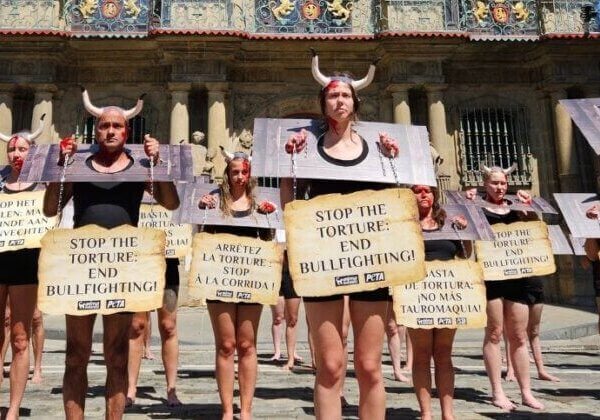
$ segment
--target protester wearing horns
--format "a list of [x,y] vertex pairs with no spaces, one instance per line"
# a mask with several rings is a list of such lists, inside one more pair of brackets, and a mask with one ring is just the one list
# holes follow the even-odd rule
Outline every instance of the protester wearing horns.
[[[539,278],[522,279],[498,281],[486,281],[487,313],[487,323],[483,346],[484,361],[492,389],[492,404],[504,410],[513,410],[517,407],[506,395],[502,387],[501,370],[501,343],[504,327],[508,339],[511,359],[522,396],[522,403],[534,409],[541,409],[545,407],[532,395],[530,383],[529,358],[527,346],[528,336],[527,332],[529,313],[529,307],[543,300],[543,287]],[[489,224],[503,223],[508,224],[524,220],[526,216],[530,221],[536,213],[524,213],[510,210],[504,197],[508,188],[508,175],[516,169],[516,164],[507,169],[494,166],[490,168],[482,164],[485,193],[484,200],[496,206],[483,209]],[[520,190],[516,194],[520,201],[527,204],[531,203],[531,197],[527,192]],[[467,197],[471,199],[475,197],[474,189],[467,191]]]
[[[215,350],[216,378],[221,402],[223,419],[233,419],[233,402],[235,371],[234,356],[237,350],[238,358],[238,372],[241,412],[240,418],[244,420],[252,418],[252,402],[255,390],[257,371],[257,360],[256,343],[259,322],[263,305],[256,303],[237,303],[208,300],[207,304],[215,340]],[[251,158],[243,152],[230,153],[221,148],[227,165],[223,174],[223,178],[218,194],[207,194],[201,197],[198,205],[202,209],[218,207],[224,215],[233,218],[250,216],[256,210],[265,214],[275,211],[275,205],[267,201],[257,203],[254,194],[256,180],[251,177]],[[235,226],[205,226],[204,231],[210,233],[226,233],[248,237],[259,237],[264,240],[272,240],[274,234],[271,229]]]
[[[326,129],[315,146],[322,158],[351,172],[353,166],[365,159],[369,152],[368,144],[353,129],[360,103],[356,92],[370,84],[374,77],[375,63],[371,64],[367,76],[360,80],[355,80],[347,73],[326,77],[319,71],[318,58],[313,49],[312,68],[313,76],[322,87],[319,99]],[[354,335],[354,365],[360,393],[359,408],[359,417],[366,419],[383,419],[385,415],[385,393],[381,368],[382,349],[389,295],[387,287],[368,292],[350,294],[350,312]],[[310,333],[314,342],[316,374],[314,393],[315,414],[318,419],[338,419],[342,416],[340,399],[342,382],[346,372],[346,367],[342,334],[343,303],[342,294],[319,298],[304,298]],[[376,183],[347,181],[311,180],[298,184],[299,196],[314,197],[330,193],[348,193],[369,189],[380,189],[385,186]],[[306,145],[307,134],[304,130],[289,138],[285,146],[287,153],[296,153],[302,151]],[[389,156],[397,156],[398,149],[397,143],[385,133],[379,133],[379,141],[382,152]],[[292,200],[292,181],[284,178],[281,185],[283,204]]]
[[[10,370],[10,398],[8,410],[6,414],[6,419],[15,419],[19,417],[19,409],[22,401],[29,372],[29,343],[34,312],[36,306],[38,281],[37,272],[38,266],[39,248],[0,252],[0,263],[3,268],[0,273],[0,331],[0,343],[4,343],[4,320],[7,301],[10,308],[10,342],[12,353],[12,358]],[[18,178],[31,146],[44,130],[44,114],[39,123],[37,130],[32,133],[23,131],[10,135],[0,134],[0,140],[7,143],[7,154],[9,165],[1,174],[0,187],[0,194],[18,194],[24,192],[44,189],[42,184],[18,182]]]
[[[421,419],[426,420],[432,419],[431,404],[431,359],[433,358],[435,366],[434,374],[438,396],[441,404],[442,419],[447,420],[453,419],[454,372],[451,355],[456,329],[441,328],[425,329],[407,328],[413,347],[413,382],[415,391],[421,411]],[[446,222],[446,214],[439,204],[439,194],[438,189],[424,185],[416,185],[411,188],[416,197],[421,227],[424,232],[431,232],[441,229]],[[463,242],[450,240],[431,240],[425,242],[425,261],[446,261],[453,260],[457,256],[464,258],[468,257],[465,252],[470,254],[471,250],[470,242]],[[457,216],[450,221],[456,229],[463,229],[467,227],[467,220],[461,216]]]
[[[74,228],[95,224],[107,228],[112,228],[122,225],[138,226],[139,210],[144,190],[154,193],[155,201],[169,210],[177,209],[179,201],[175,187],[171,182],[155,182],[153,186],[139,182],[103,182],[103,175],[127,170],[134,162],[124,149],[128,136],[128,121],[142,110],[144,100],[140,98],[134,108],[127,110],[114,106],[96,107],[90,101],[87,91],[83,89],[83,100],[86,110],[96,118],[95,130],[98,152],[91,156],[85,164],[98,173],[96,182],[65,183],[61,206],[72,197],[74,202]],[[66,419],[83,419],[87,386],[87,366],[91,352],[93,326],[97,315],[72,316],[66,314],[66,326],[67,344],[63,385],[63,399]],[[106,418],[116,419],[122,418],[127,392],[127,367],[129,332],[132,320],[131,312],[103,316],[104,343],[104,356],[107,368],[106,389]],[[47,188],[44,203],[44,212],[48,217],[57,214],[61,184],[52,182]],[[68,159],[76,152],[77,146],[73,137],[61,140],[59,165],[68,164]],[[144,141],[145,154],[155,162],[159,160],[159,142],[147,134]]]

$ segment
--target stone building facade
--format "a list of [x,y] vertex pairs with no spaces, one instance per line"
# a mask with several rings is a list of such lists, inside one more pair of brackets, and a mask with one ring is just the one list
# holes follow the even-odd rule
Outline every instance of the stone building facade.
[[[317,49],[324,74],[343,69],[362,77],[372,60],[379,59],[374,83],[361,92],[361,118],[365,120],[427,125],[432,143],[444,160],[439,176],[440,187],[448,189],[482,185],[478,163],[509,165],[516,161],[520,169],[511,178],[511,187],[528,189],[550,200],[553,192],[597,191],[597,159],[558,101],[563,98],[600,97],[600,37],[594,17],[599,2],[572,0],[192,0],[0,0],[0,133],[35,128],[42,113],[49,122],[41,141],[51,142],[77,131],[88,141],[93,141],[93,121],[82,109],[79,84],[87,87],[94,103],[132,106],[139,95],[146,92],[144,112],[133,122],[133,142],[149,131],[164,143],[187,143],[193,131],[205,132],[209,149],[222,145],[232,147],[243,130],[252,130],[254,117],[318,117],[319,109],[316,98],[319,88],[310,75],[310,47]],[[560,257],[560,273],[548,280],[549,299],[565,303],[587,303],[593,301],[589,273],[580,270],[576,258]]]

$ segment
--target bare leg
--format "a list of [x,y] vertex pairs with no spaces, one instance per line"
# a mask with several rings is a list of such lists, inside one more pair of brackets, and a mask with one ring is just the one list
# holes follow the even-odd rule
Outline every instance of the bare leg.
[[340,396],[346,369],[342,331],[344,304],[342,299],[332,301],[322,302],[305,302],[305,307],[314,347],[314,361],[316,369],[314,392],[315,416],[319,420],[341,419],[341,411]]
[[385,332],[388,302],[384,301],[369,302],[365,301],[350,301],[350,308],[351,317],[354,334],[354,362],[356,377],[358,382],[360,395],[359,402],[359,419],[385,419],[385,391],[381,367],[382,349]]
[[[0,286],[0,311],[2,311],[1,315],[3,316],[2,323],[0,323],[0,329],[2,325],[4,326],[0,333],[0,337],[2,345],[0,352],[0,385],[3,381],[4,377],[4,365],[9,344],[10,344],[10,308],[8,296],[8,286]],[[5,308],[4,310],[1,308]]]
[[295,361],[301,361],[302,359],[297,355],[296,350],[297,335],[296,326],[297,325],[299,308],[301,300],[300,298],[293,298],[289,299],[285,299],[285,305],[286,333],[286,344],[288,359],[285,368],[290,370],[293,369]]
[[37,384],[41,384],[43,380],[42,375],[42,360],[45,337],[42,312],[36,306],[35,309],[32,322],[32,344],[34,359],[34,369],[32,379],[32,383]]
[[487,316],[487,325],[485,331],[483,346],[483,353],[486,370],[492,389],[492,404],[504,410],[514,410],[516,407],[508,398],[503,391],[501,379],[501,369],[502,371],[500,340],[502,339],[503,323],[503,300],[499,298],[487,301],[487,306],[486,310]]
[[177,306],[178,288],[166,288],[164,292],[163,305],[158,311],[159,330],[162,344],[162,358],[165,371],[167,386],[167,404],[172,407],[181,405],[181,401],[178,398],[176,392],[176,385],[178,362],[179,350],[177,328]]
[[505,352],[506,356],[505,356],[507,368],[506,377],[505,375],[505,380],[509,382],[513,382],[517,380],[516,379],[512,363],[510,356],[510,345],[507,337],[506,330],[504,330],[503,335],[505,348]]
[[143,338],[143,358],[149,360],[154,360],[155,357],[151,349],[152,325],[151,319],[152,315],[152,310],[145,313],[147,318],[146,321],[146,327],[144,331]]
[[392,305],[388,305],[388,310],[386,324],[386,330],[388,347],[389,353],[391,357],[393,370],[394,379],[397,381],[406,382],[410,382],[409,378],[403,375],[401,367],[401,342],[399,332]]
[[408,328],[408,333],[413,344],[414,352],[414,356],[412,376],[414,388],[420,408],[422,420],[432,420],[431,395],[431,359],[433,356],[433,330],[419,329]]
[[11,314],[11,344],[12,358],[10,372],[10,402],[6,417],[8,419],[17,419],[19,416],[19,410],[23,397],[29,373],[29,344],[32,318],[37,298],[37,285],[28,285],[8,286],[8,292],[10,296]]
[[88,386],[87,367],[91,353],[93,326],[97,315],[77,316],[66,315],[66,331],[67,337],[65,363],[65,371],[63,379],[63,401],[66,419],[73,420],[83,420],[85,407],[85,398]]
[[433,355],[435,366],[435,378],[436,386],[440,401],[443,420],[454,420],[453,406],[454,386],[454,371],[451,356],[454,338],[456,331],[455,329],[435,329],[433,335]]
[[215,361],[215,372],[222,408],[222,419],[225,420],[233,419],[233,394],[235,374],[234,358],[236,346],[236,334],[235,330],[237,314],[236,304],[232,303],[210,302],[207,305],[212,324],[215,341],[216,350]]
[[137,386],[143,353],[144,339],[148,325],[148,319],[147,312],[138,312],[133,315],[132,323],[129,333],[129,352],[127,368],[128,372],[128,387],[126,399],[126,406],[130,406],[135,402],[137,390]]
[[506,330],[509,341],[510,355],[521,392],[523,404],[535,409],[542,409],[545,407],[531,394],[529,364],[529,355],[527,347],[527,329],[529,314],[529,309],[527,305],[506,300],[504,309]]
[[273,356],[269,359],[272,361],[278,361],[281,356],[281,349],[282,327],[282,322],[284,318],[284,300],[283,296],[279,296],[278,300],[276,305],[271,305],[272,321],[272,325],[271,329],[272,333],[274,352]]
[[557,377],[552,375],[547,372],[544,364],[539,334],[540,330],[540,326],[543,308],[543,303],[533,305],[529,306],[529,320],[527,330],[529,341],[538,373],[538,379],[557,382],[561,380]]
[[106,389],[105,402],[106,400],[106,411],[105,416],[106,420],[116,420],[122,418],[125,407],[128,388],[128,358],[129,336],[131,328],[133,316],[132,314],[120,313],[112,315],[104,315],[103,319],[104,337],[103,341],[104,349],[104,356],[107,370]]
[[349,305],[350,303],[349,296],[346,295],[343,297],[344,301],[344,306],[342,326],[342,341],[343,345],[344,365],[344,375],[341,380],[340,396],[341,400],[342,406],[348,405],[345,399],[344,395],[345,373],[347,369],[348,359],[348,337],[351,320],[350,317],[350,309]]
[[[407,356],[406,363],[404,370],[405,373],[411,374],[412,370],[413,362],[413,350],[412,341],[407,331],[407,328],[403,326],[404,330],[403,334],[405,338],[406,342],[406,352]],[[400,329],[398,333],[401,333]]]
[[240,392],[240,420],[248,420],[252,418],[252,403],[255,391],[257,372],[257,362],[256,341],[259,322],[262,310],[262,305],[238,305],[237,312],[238,313],[236,327],[236,348],[238,355],[238,377]]

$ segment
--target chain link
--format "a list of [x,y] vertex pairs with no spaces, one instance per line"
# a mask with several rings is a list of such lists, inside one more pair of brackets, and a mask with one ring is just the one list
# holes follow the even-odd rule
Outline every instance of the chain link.
[[60,224],[62,216],[63,208],[62,204],[64,197],[64,190],[66,179],[66,173],[68,166],[69,159],[69,155],[65,155],[62,169],[61,174],[59,189],[59,193],[57,207],[57,226]]
[[297,156],[296,145],[294,141],[293,146],[293,148],[291,156],[291,173],[293,181],[293,199],[294,201],[297,197],[297,186],[296,165],[296,154]]
[[150,206],[150,211],[153,212],[153,207],[156,200],[155,201],[154,194],[154,158],[152,155],[150,158],[150,194],[152,198]]

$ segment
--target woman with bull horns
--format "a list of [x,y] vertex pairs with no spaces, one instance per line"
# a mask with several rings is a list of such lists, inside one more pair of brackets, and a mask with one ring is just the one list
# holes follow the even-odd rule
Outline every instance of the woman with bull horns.
[[[353,124],[356,120],[360,104],[357,92],[370,84],[374,77],[375,63],[371,63],[367,76],[356,81],[347,73],[338,73],[330,77],[324,76],[319,69],[318,58],[313,49],[312,74],[322,88],[319,95],[319,101],[326,129],[314,146],[326,161],[348,171],[365,159],[369,152],[369,145],[353,130]],[[360,393],[359,418],[380,419],[385,418],[385,393],[381,368],[382,347],[385,332],[386,318],[390,297],[387,287],[371,291],[350,294],[350,316],[354,333],[354,365]],[[319,419],[338,419],[342,417],[340,397],[341,389],[346,372],[346,360],[342,330],[344,303],[342,294],[333,296],[304,298],[310,333],[314,344],[316,374],[314,390],[315,415]],[[298,185],[298,195],[312,197],[332,193],[349,193],[369,189],[382,189],[385,185],[369,182],[318,180],[314,179]],[[285,146],[288,153],[298,153],[306,147],[307,133],[303,130],[289,138]],[[378,133],[381,152],[388,156],[396,156],[399,150],[396,142],[385,133]],[[297,198],[292,196],[291,179],[282,179],[282,203]]]
[[[492,388],[492,404],[504,410],[513,410],[517,407],[506,395],[502,387],[501,370],[501,350],[500,345],[505,328],[509,346],[509,353],[520,389],[523,404],[535,409],[545,408],[532,394],[530,385],[529,356],[527,347],[528,335],[529,306],[541,302],[543,298],[543,286],[539,278],[496,281],[485,281],[487,302],[487,322],[483,345],[483,352],[486,369]],[[509,168],[505,169],[495,166],[489,167],[482,165],[485,194],[484,199],[495,206],[482,208],[490,224],[503,223],[507,224],[533,219],[521,212],[511,210],[505,197],[508,187],[508,176],[518,167],[514,164]],[[520,202],[531,204],[531,195],[520,189],[516,194]],[[467,192],[467,198],[474,199],[475,192],[473,188]],[[526,214],[536,216],[531,212]]]
[[[12,352],[12,358],[10,370],[10,398],[8,410],[6,414],[6,419],[15,419],[19,417],[19,409],[22,401],[29,372],[29,342],[31,331],[32,321],[36,307],[38,281],[37,272],[38,266],[39,248],[32,248],[0,253],[0,263],[3,269],[0,273],[0,327],[0,343],[4,342],[4,334],[5,310],[8,299],[10,310],[10,341]],[[44,130],[44,115],[42,115],[37,129],[33,133],[22,131],[9,136],[0,133],[0,140],[7,142],[7,153],[9,166],[2,171],[0,183],[0,194],[16,194],[43,189],[43,185],[34,183],[23,183],[18,181],[23,164],[29,152],[31,146]],[[36,310],[38,318],[41,320],[41,313]]]
[[[216,378],[221,402],[223,419],[233,419],[233,405],[235,370],[234,357],[237,350],[238,357],[238,374],[241,409],[240,419],[244,420],[252,418],[252,403],[255,389],[257,372],[257,359],[256,344],[259,322],[263,305],[256,303],[235,303],[216,300],[206,300],[214,335],[216,351],[215,359],[216,367]],[[275,205],[267,201],[257,203],[254,193],[256,179],[251,177],[251,157],[243,152],[232,153],[220,148],[227,164],[218,193],[204,194],[198,203],[201,209],[218,207],[225,216],[234,218],[250,216],[256,209],[263,214],[275,212]],[[274,234],[271,229],[235,226],[204,226],[203,231],[211,233],[225,233],[249,237],[259,237],[264,240],[271,240]]]

